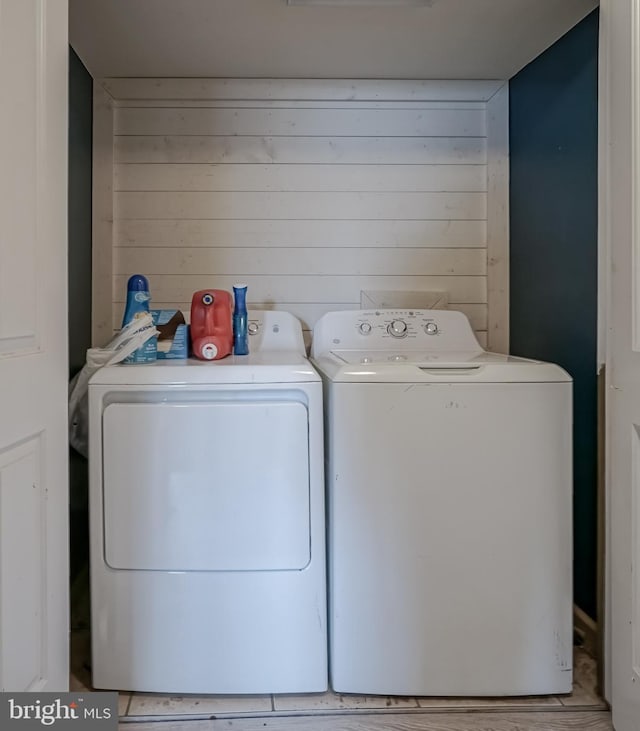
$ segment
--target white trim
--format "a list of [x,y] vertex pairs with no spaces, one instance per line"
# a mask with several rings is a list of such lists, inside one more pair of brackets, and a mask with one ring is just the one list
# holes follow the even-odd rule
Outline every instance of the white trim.
[[[598,340],[597,347],[598,369],[605,363],[610,363],[609,342],[608,336],[610,315],[609,301],[610,281],[611,234],[610,225],[610,127],[610,47],[611,30],[609,22],[611,0],[601,0],[599,22],[598,133],[598,325]],[[610,491],[611,487],[610,462],[611,458],[610,439],[611,430],[610,411],[606,403],[612,386],[611,381],[612,369],[607,367],[605,371],[604,457],[605,501],[604,616],[598,618],[603,637],[603,694],[606,701],[611,702],[612,655],[611,651],[612,633],[610,604],[611,600],[611,527],[610,523],[611,509]]]
[[609,0],[602,0],[601,5],[599,25],[598,91],[598,261],[597,365],[599,369],[607,361],[607,323],[609,243],[610,232],[609,219],[609,151],[608,147],[609,135],[609,74],[610,60],[608,18],[607,16]]
[[635,352],[640,351],[640,319],[638,318],[640,289],[640,218],[638,208],[640,204],[640,89],[640,49],[637,42],[640,37],[640,3],[636,0],[632,0],[631,5],[631,30],[633,41],[631,45],[631,91],[632,97],[631,104],[632,108],[631,149],[632,223],[632,234],[631,249],[633,278],[632,289],[632,347]]
[[508,82],[504,82],[502,86],[486,104],[487,124],[487,293],[488,317],[488,349],[495,352],[509,353],[509,247],[510,243],[509,228],[509,91]]
[[92,341],[93,347],[105,345],[112,337],[113,224],[113,207],[114,203],[113,188],[113,100],[101,85],[94,83],[93,121],[92,242]]
[[442,101],[488,101],[504,84],[503,80],[460,81],[456,80],[431,81],[322,79],[204,79],[136,78],[105,78],[96,80],[96,84],[102,87],[116,100],[232,100],[273,101],[278,100],[301,101],[392,101],[399,102]]

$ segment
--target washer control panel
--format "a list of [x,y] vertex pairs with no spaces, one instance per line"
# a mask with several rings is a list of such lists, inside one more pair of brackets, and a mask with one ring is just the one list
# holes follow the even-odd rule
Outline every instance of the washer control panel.
[[306,351],[300,321],[288,312],[273,310],[257,310],[249,309],[247,330],[249,337],[249,354],[255,354],[261,351],[295,351],[306,355]]
[[412,310],[379,309],[330,312],[320,318],[314,327],[312,343],[312,355],[339,349],[414,350],[422,349],[444,351],[481,350],[467,317],[461,312],[450,310]]
[[443,331],[439,322],[441,316],[440,311],[394,310],[377,310],[373,311],[361,311],[361,316],[357,318],[355,325],[359,334],[372,340],[385,340],[389,337],[395,340],[406,339],[414,340],[421,339],[426,336],[442,336]]

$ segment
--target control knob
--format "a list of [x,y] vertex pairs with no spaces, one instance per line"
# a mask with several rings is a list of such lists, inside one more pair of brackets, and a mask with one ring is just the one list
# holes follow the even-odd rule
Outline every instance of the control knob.
[[398,338],[403,337],[407,334],[407,324],[402,320],[393,320],[389,325],[387,329],[389,334],[394,337]]
[[370,334],[372,329],[372,327],[370,323],[366,322],[362,322],[359,326],[359,330],[361,334],[366,335]]
[[424,329],[425,329],[426,334],[431,335],[435,335],[437,334],[439,330],[437,324],[434,322],[430,322],[428,323],[427,323]]

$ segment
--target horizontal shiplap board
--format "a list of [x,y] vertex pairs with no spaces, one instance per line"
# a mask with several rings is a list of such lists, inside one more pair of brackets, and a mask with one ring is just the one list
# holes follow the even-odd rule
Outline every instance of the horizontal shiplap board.
[[455,80],[427,80],[273,79],[228,79],[220,78],[186,79],[158,78],[105,78],[97,80],[115,100],[159,99],[164,100],[254,100],[293,100],[396,101],[488,101],[506,82],[502,80],[459,81]]
[[[358,302],[340,303],[333,303],[261,302],[248,302],[248,310],[284,310],[289,312],[299,319],[304,329],[311,330],[319,318],[327,312],[360,309]],[[468,317],[472,327],[477,332],[486,331],[487,325],[487,307],[483,304],[451,304],[448,309],[460,310]],[[189,323],[191,302],[157,302],[153,299],[151,306],[155,309],[181,310],[184,314],[186,321]],[[124,309],[124,303],[118,303],[113,316],[113,327],[115,331],[120,328]]]
[[224,109],[230,108],[239,109],[362,109],[370,110],[383,109],[405,109],[410,111],[439,109],[460,110],[486,110],[486,102],[477,100],[457,101],[407,100],[399,102],[380,100],[295,100],[288,99],[251,100],[240,99],[228,100],[206,99],[126,99],[113,101],[114,108],[132,109],[149,108],[193,109],[197,108]]
[[345,192],[287,192],[283,193],[261,192],[216,192],[122,192],[114,194],[114,212],[117,219],[269,219],[367,219],[371,220],[400,219],[408,220],[433,219],[484,219],[486,215],[486,193],[390,193],[368,192],[359,193]]
[[[429,290],[446,290],[449,294],[449,301],[459,303],[486,303],[486,276],[437,276],[423,275],[389,276],[320,275],[310,274],[293,276],[279,275],[266,276],[256,275],[243,276],[242,280],[248,285],[248,297],[249,301],[308,302],[350,302],[359,300],[361,290],[393,290],[406,291]],[[151,293],[154,301],[170,301],[181,302],[190,301],[193,292],[213,286],[231,291],[239,276],[197,274],[193,275],[149,275]],[[113,302],[124,302],[128,275],[116,275],[114,279]]]
[[347,136],[364,137],[368,136],[445,137],[482,137],[486,135],[485,113],[484,109],[458,110],[453,115],[449,109],[416,110],[380,109],[300,109],[220,108],[216,109],[196,108],[165,109],[117,108],[114,121],[116,135],[190,135],[241,136]]
[[318,191],[463,192],[482,192],[487,188],[486,165],[358,165],[206,164],[132,164],[114,165],[114,191],[276,191]]
[[[300,320],[303,329],[309,330],[313,328],[314,323],[326,312],[358,309],[358,303],[333,303],[329,305],[322,303],[293,303],[265,302],[247,302],[249,313],[253,310],[283,310],[291,313]],[[190,314],[191,302],[158,302],[154,299],[150,305],[154,309],[182,310],[187,324],[190,320]],[[124,302],[114,310],[113,326],[115,331],[120,328],[124,309]]]
[[503,83],[286,80],[133,80],[109,80],[116,99],[114,150],[114,329],[120,326],[127,277],[136,270],[149,275],[154,306],[189,311],[192,292],[210,286],[229,290],[240,279],[249,285],[249,307],[287,309],[300,319],[308,342],[315,321],[327,311],[359,308],[361,290],[446,291],[450,309],[461,309],[469,318],[482,346],[487,342],[487,163],[489,154],[486,103]]
[[339,275],[348,272],[353,275],[408,275],[417,272],[428,272],[432,275],[486,275],[486,252],[482,249],[438,249],[328,248],[209,248],[114,248],[114,274],[125,274],[140,271],[157,275],[169,274],[252,275],[304,275],[310,272],[320,275]]
[[385,137],[346,138],[338,137],[281,137],[187,136],[168,135],[164,136],[119,136],[114,138],[114,155],[116,163],[254,163],[321,164],[482,164],[486,163],[486,139],[482,137],[466,137],[449,138],[431,137],[419,138]]
[[[312,330],[303,327],[302,331],[304,346],[307,353],[309,355],[312,339]],[[486,331],[475,331],[475,335],[481,347],[487,349],[488,335]],[[113,330],[113,336],[116,336],[120,330],[120,324],[118,323]]]
[[315,220],[311,223],[301,220],[201,220],[114,220],[114,242],[116,246],[187,247],[224,247],[233,245],[239,247],[321,247],[330,246],[353,247],[486,247],[486,220],[423,220],[415,221],[393,220],[376,221]]

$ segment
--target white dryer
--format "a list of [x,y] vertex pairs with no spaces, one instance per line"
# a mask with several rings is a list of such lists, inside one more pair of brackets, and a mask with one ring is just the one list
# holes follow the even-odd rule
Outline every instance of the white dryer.
[[480,347],[464,314],[453,311],[380,311],[331,312],[320,319],[313,332],[312,360],[325,380],[328,523],[330,664],[331,686],[338,692],[408,695],[527,695],[571,692],[572,674],[572,386],[570,377],[555,365],[488,353]]
[[306,357],[299,321],[286,312],[250,312],[250,355],[214,361],[164,361],[151,365],[120,365],[101,369],[90,382],[90,498],[93,684],[97,688],[180,693],[286,693],[324,691],[327,683],[322,398],[322,383]]

